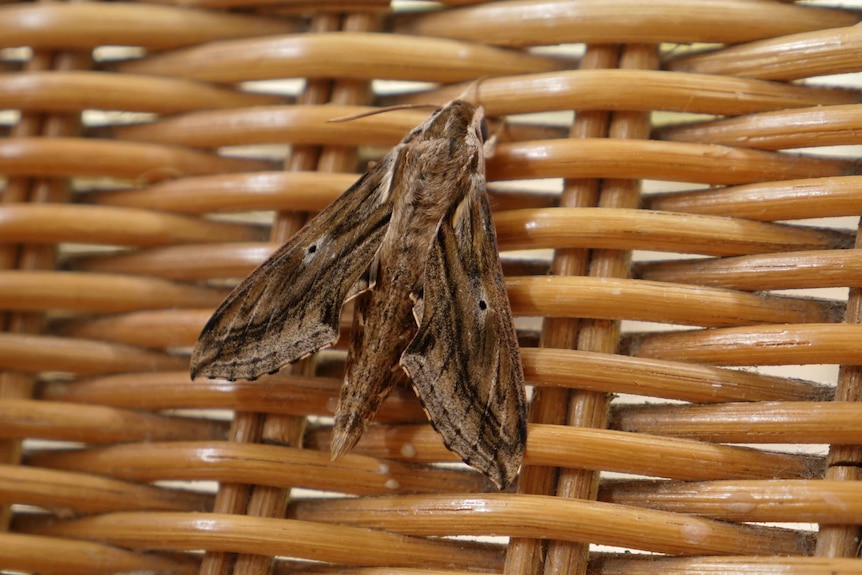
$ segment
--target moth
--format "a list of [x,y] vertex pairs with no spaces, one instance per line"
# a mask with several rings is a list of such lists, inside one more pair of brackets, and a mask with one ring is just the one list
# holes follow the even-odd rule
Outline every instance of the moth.
[[331,451],[334,459],[354,447],[377,409],[396,384],[409,377],[431,423],[450,450],[502,488],[511,483],[520,468],[526,441],[526,404],[521,361],[498,253],[485,182],[486,130],[483,109],[463,100],[452,100],[418,126],[355,183],[234,289],[206,324],[192,353],[191,376],[254,379],[336,343],[342,305],[355,299],[353,328],[343,385],[335,415]]

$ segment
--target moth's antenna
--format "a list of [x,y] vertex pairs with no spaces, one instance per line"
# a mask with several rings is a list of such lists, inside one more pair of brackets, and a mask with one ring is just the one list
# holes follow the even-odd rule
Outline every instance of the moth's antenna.
[[483,76],[478,78],[477,78],[468,85],[463,92],[459,95],[457,99],[465,100],[469,101],[468,95],[472,90],[475,94],[475,105],[481,105],[481,99],[479,93],[479,87],[483,81],[489,78],[488,76]]
[[336,123],[345,122],[388,112],[407,109],[432,108],[437,109],[441,107],[433,104],[416,104],[400,104],[372,110],[365,112],[361,112],[356,114],[338,117],[327,120],[327,123]]

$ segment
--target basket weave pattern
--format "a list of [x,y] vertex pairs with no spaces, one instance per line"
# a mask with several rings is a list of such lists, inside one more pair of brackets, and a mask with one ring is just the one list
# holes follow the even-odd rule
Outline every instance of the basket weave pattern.
[[[862,573],[859,551],[862,520],[862,242],[857,227],[862,207],[862,176],[852,146],[862,144],[860,13],[770,0],[627,2],[623,0],[454,0],[396,9],[381,1],[166,1],[158,3],[76,1],[0,4],[0,172],[4,176],[0,214],[0,570],[37,573],[524,573]],[[531,399],[528,448],[517,484],[503,493],[445,449],[410,389],[396,389],[352,453],[329,460],[330,417],[341,385],[345,343],[256,381],[188,380],[189,352],[208,317],[233,286],[351,184],[360,172],[427,116],[426,110],[399,110],[338,124],[326,121],[394,103],[444,103],[467,90],[484,107],[498,140],[487,170],[491,203]]]

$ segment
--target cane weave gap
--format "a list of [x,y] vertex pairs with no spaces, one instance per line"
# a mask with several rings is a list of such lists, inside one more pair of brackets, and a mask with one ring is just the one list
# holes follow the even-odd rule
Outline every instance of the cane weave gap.
[[[4,2],[0,14],[0,573],[401,574],[862,574],[862,235],[862,136],[862,2],[751,0],[636,2],[625,0],[272,1],[118,2]],[[353,311],[345,305],[336,346],[253,382],[189,377],[189,354],[204,324],[226,293],[430,114],[427,108],[401,109],[332,124],[329,120],[402,104],[439,106],[460,95],[484,106],[496,148],[487,163],[488,190],[531,403],[527,450],[518,480],[503,492],[445,448],[409,386],[394,390],[352,453],[331,461],[329,445]]]

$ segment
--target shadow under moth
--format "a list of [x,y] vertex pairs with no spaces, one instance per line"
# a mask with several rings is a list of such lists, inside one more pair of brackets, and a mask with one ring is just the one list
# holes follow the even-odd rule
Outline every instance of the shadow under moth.
[[526,443],[526,405],[523,373],[485,188],[486,131],[483,108],[455,99],[411,131],[380,161],[249,276],[223,302],[204,327],[192,355],[190,375],[252,380],[336,343],[341,311],[344,302],[355,299],[353,328],[344,381],[336,411],[331,446],[333,459],[351,450],[381,403],[397,383],[408,376],[431,422],[449,449],[503,489],[517,476]]

